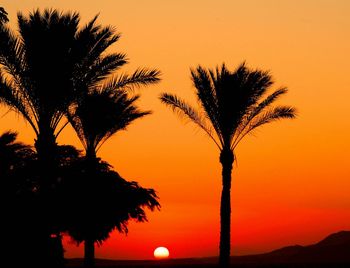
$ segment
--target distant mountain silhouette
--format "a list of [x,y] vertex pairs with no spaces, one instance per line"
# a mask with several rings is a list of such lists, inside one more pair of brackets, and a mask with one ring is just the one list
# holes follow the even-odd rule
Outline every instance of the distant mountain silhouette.
[[326,238],[315,244],[307,246],[302,246],[298,245],[281,248],[268,253],[255,255],[241,256],[232,257],[233,262],[270,262],[274,263],[279,262],[300,262],[307,263],[311,262],[324,263],[343,262],[350,263],[350,231],[341,231],[330,235],[326,237]]
[[[329,235],[324,239],[317,243],[312,245],[306,246],[297,245],[284,247],[267,253],[254,255],[238,256],[231,257],[231,261],[232,267],[241,268],[269,268],[273,267],[286,268],[304,267],[311,268],[346,268],[350,267],[350,231],[342,231]],[[166,268],[189,267],[216,267],[218,257],[208,257],[204,258],[169,259],[160,261],[154,260],[109,260],[97,259],[95,264],[99,267],[116,267],[120,268],[127,267],[127,268],[134,267],[142,268],[143,267],[162,267]],[[69,259],[66,267],[82,267],[82,259]]]

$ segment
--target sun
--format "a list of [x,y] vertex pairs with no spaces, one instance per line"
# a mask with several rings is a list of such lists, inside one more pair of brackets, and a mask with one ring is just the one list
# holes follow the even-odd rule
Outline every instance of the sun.
[[157,259],[165,259],[169,257],[169,250],[165,247],[157,247],[154,251],[154,257]]

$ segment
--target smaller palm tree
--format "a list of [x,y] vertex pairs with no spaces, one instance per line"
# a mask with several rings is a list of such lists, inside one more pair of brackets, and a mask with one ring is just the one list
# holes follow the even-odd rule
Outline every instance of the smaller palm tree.
[[[133,77],[148,77],[147,71],[141,70],[139,74],[129,77],[123,76],[98,88],[93,88],[86,94],[82,96],[77,104],[71,107],[68,113],[69,121],[75,130],[85,149],[85,156],[83,168],[83,181],[76,181],[82,190],[76,189],[80,193],[84,202],[81,206],[81,214],[69,230],[70,235],[78,242],[84,241],[84,251],[85,266],[90,267],[94,266],[94,242],[101,243],[108,238],[110,232],[115,228],[122,232],[127,232],[127,223],[131,218],[141,222],[147,220],[144,208],[154,209],[159,207],[158,198],[154,190],[142,188],[135,182],[127,182],[105,165],[97,156],[97,152],[106,141],[120,130],[124,130],[129,125],[136,120],[151,113],[147,111],[140,111],[135,104],[139,97],[136,93],[132,97],[128,92],[128,87],[157,82],[158,79],[147,79],[143,82],[138,78],[133,80]],[[98,207],[98,212],[93,207]],[[151,74],[152,78],[156,74]]]
[[291,118],[295,118],[295,109],[288,106],[284,106],[270,107],[276,100],[287,92],[287,88],[281,88],[275,91],[271,94],[266,94],[273,84],[271,75],[267,72],[259,70],[249,70],[243,62],[234,72],[229,71],[224,64],[215,70],[208,70],[200,66],[196,69],[191,71],[192,80],[196,90],[196,94],[199,104],[199,109],[194,108],[179,98],[175,95],[164,93],[160,96],[161,101],[179,114],[194,123],[206,133],[213,141],[220,151],[220,162],[222,165],[222,187],[220,217],[220,267],[228,267],[230,260],[230,241],[231,207],[230,195],[231,183],[231,173],[234,160],[234,151],[237,146],[244,137],[261,126],[280,119]]
[[63,193],[65,197],[65,220],[67,233],[79,244],[84,242],[84,267],[94,267],[94,258],[95,244],[100,245],[107,239],[112,231],[116,230],[122,233],[128,233],[128,222],[133,219],[138,222],[142,222],[147,221],[146,209],[154,210],[160,208],[156,192],[152,189],[143,188],[137,182],[129,182],[119,176],[119,174],[111,169],[110,165],[98,159],[94,165],[94,171],[91,167],[92,162],[83,157],[79,162],[72,166],[71,172],[65,180]]
[[[67,109],[67,117],[77,134],[85,149],[85,161],[87,177],[83,184],[85,188],[85,196],[89,196],[84,206],[85,212],[95,206],[88,201],[97,189],[97,185],[103,185],[107,182],[105,169],[101,168],[101,163],[96,154],[102,145],[117,132],[124,129],[136,119],[141,118],[150,113],[141,111],[135,106],[135,102],[139,99],[139,95],[130,96],[128,91],[135,88],[152,84],[159,82],[160,71],[153,69],[149,70],[140,68],[130,75],[124,74],[118,76],[112,74],[129,61],[124,54],[105,54],[101,57],[92,42],[90,47],[86,45],[87,51],[82,54],[87,55],[85,59],[87,63],[93,63],[86,66],[82,64],[76,71],[80,78],[76,80],[75,87],[80,94],[76,102]],[[85,266],[94,266],[94,242],[104,240],[109,233],[114,227],[118,227],[116,221],[122,224],[122,220],[116,217],[111,225],[113,228],[105,228],[102,236],[96,235],[96,228],[100,230],[105,224],[89,225],[98,216],[87,213],[82,219],[78,225],[81,230],[88,230],[88,232],[80,231],[85,235],[78,237],[75,232],[71,232],[78,242],[83,236],[85,251]],[[102,29],[92,20],[81,33],[78,39],[83,41],[86,33],[94,39],[99,40],[107,34],[111,36],[113,43],[118,40],[120,35],[110,35],[115,32],[110,28]],[[159,206],[155,193],[151,191],[144,199],[139,199],[135,196],[136,203],[129,209],[135,209],[142,213],[142,206],[152,209]],[[131,188],[134,186],[121,183],[123,179],[113,176],[115,185],[119,184],[121,189]],[[112,203],[120,207],[131,201],[132,195],[118,203]],[[137,186],[135,192],[149,190]],[[126,217],[125,222],[130,218],[137,218],[139,214],[135,213],[132,217]],[[110,215],[109,211],[105,211],[105,215]],[[105,68],[100,68],[101,62]],[[114,206],[110,211],[116,211]],[[107,41],[106,47],[110,45]],[[88,216],[91,220],[86,220]]]
[[150,114],[150,111],[141,111],[135,106],[135,102],[139,99],[139,95],[135,95],[130,97],[126,89],[119,88],[115,90],[113,90],[109,87],[93,90],[82,97],[77,105],[71,107],[68,116],[70,122],[77,134],[84,147],[87,159],[96,159],[96,154],[100,147],[112,136],[119,131],[124,129],[135,120]]

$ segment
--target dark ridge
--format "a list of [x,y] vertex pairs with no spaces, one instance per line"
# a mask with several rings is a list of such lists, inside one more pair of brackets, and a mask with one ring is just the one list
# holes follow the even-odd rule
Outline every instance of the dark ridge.
[[[284,268],[350,268],[350,231],[342,231],[330,235],[316,244],[305,246],[296,245],[285,247],[263,254],[240,256],[235,256],[231,257],[231,261],[232,267],[239,268],[253,268],[257,267],[262,268],[274,268],[272,267]],[[112,260],[96,259],[96,267],[110,268],[115,267],[136,267],[140,268],[145,267],[165,267],[169,268],[184,267],[215,267],[218,261],[218,257],[209,257],[205,258],[168,259],[159,261],[153,260]],[[69,259],[67,262],[67,267],[82,267],[83,259]]]
[[232,257],[232,262],[252,262],[275,263],[350,263],[350,231],[341,231],[327,236],[326,238],[315,244],[307,246],[303,246],[297,245],[284,247],[265,254]]

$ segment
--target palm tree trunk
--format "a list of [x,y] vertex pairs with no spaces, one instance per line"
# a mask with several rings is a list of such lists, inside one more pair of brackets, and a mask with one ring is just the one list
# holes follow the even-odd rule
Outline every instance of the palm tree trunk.
[[[87,167],[87,171],[88,177],[86,183],[88,184],[87,186],[88,190],[91,190],[93,186],[94,187],[92,183],[89,179],[94,177],[95,175],[96,177],[97,164],[98,160],[96,154],[95,148],[91,146],[87,148],[85,159],[86,159]],[[90,238],[86,238],[84,242],[84,267],[89,268],[94,267],[95,263],[95,253],[94,240]]]
[[220,242],[219,263],[220,267],[230,267],[230,238],[231,216],[231,202],[230,198],[231,182],[231,176],[232,168],[234,157],[232,150],[228,148],[224,148],[221,152],[220,157],[220,161],[222,165],[222,192],[221,196],[220,219]]
[[89,268],[94,267],[95,261],[95,255],[94,240],[92,239],[86,239],[84,242],[84,266],[87,268]]
[[40,164],[40,186],[45,193],[49,192],[52,189],[55,182],[55,173],[57,169],[57,145],[55,136],[52,129],[47,129],[43,127],[40,129],[40,133],[35,141],[35,148],[37,152],[39,164]]
[[41,200],[40,205],[41,215],[39,221],[41,227],[40,229],[43,234],[44,242],[43,240],[42,251],[43,259],[46,259],[46,265],[53,267],[62,267],[64,262],[63,247],[62,240],[60,234],[60,227],[58,224],[60,220],[59,210],[60,204],[56,191],[57,181],[57,170],[58,166],[57,159],[57,145],[53,130],[49,127],[40,126],[40,133],[35,141],[35,147],[38,155],[39,171],[39,177],[40,193],[39,197]]

